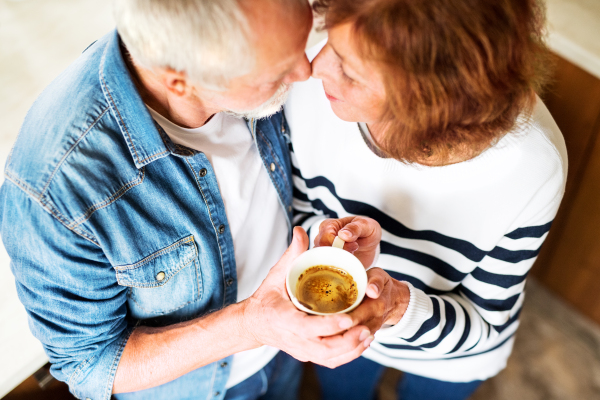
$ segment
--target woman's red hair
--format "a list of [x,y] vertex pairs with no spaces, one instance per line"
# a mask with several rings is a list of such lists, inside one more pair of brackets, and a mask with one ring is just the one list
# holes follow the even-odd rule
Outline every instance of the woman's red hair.
[[330,28],[346,22],[353,23],[353,33],[362,55],[380,65],[385,84],[390,125],[379,144],[390,156],[405,162],[422,162],[432,158],[438,163],[447,163],[457,155],[477,154],[515,127],[518,115],[531,113],[535,100],[535,94],[547,76],[548,52],[542,40],[544,10],[536,0],[317,0],[313,5],[316,11],[325,15],[325,27]]

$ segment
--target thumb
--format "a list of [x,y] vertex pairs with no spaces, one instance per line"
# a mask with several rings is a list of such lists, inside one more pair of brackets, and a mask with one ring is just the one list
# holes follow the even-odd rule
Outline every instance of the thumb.
[[277,267],[283,269],[285,272],[290,267],[292,263],[299,255],[303,253],[308,249],[309,245],[309,239],[306,233],[303,228],[299,227],[295,227],[293,231],[293,237],[292,242],[286,251],[277,263]]
[[367,271],[368,281],[366,292],[367,296],[373,299],[377,299],[380,295],[385,285],[386,281],[386,274],[379,268],[373,268]]

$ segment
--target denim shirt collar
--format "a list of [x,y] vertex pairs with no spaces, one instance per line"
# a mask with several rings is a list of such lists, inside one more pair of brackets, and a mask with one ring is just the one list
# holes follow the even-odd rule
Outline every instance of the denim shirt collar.
[[[174,144],[162,129],[155,123],[132,80],[121,53],[120,38],[116,29],[109,36],[108,43],[102,57],[99,69],[99,77],[103,93],[106,99],[123,135],[135,164],[138,169],[154,161],[172,153],[180,155],[192,155],[197,152],[190,149],[179,149],[179,145]],[[255,138],[256,120],[246,120],[251,135]]]
[[137,168],[141,168],[153,161],[171,154],[155,125],[153,120],[134,84],[127,68],[120,49],[120,38],[116,29],[110,36],[99,66],[99,77],[103,93],[117,122],[126,142],[131,155]]

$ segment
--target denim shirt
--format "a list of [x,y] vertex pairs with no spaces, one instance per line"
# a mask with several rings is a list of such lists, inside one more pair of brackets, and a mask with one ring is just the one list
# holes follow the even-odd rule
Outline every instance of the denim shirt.
[[[29,112],[6,165],[5,181],[0,190],[0,225],[3,242],[10,257],[19,297],[28,312],[30,329],[41,342],[52,364],[51,372],[58,379],[67,383],[75,396],[82,399],[109,400],[121,353],[131,332],[137,325],[162,326],[196,318],[235,303],[237,294],[236,263],[224,205],[211,164],[203,153],[174,144],[153,120],[139,95],[123,60],[118,33],[114,31],[92,45],[42,93]],[[287,124],[282,113],[268,119],[248,122],[249,129],[290,223],[292,193]],[[139,392],[114,396],[120,399],[223,399],[231,362],[229,357],[191,372],[165,385]]]

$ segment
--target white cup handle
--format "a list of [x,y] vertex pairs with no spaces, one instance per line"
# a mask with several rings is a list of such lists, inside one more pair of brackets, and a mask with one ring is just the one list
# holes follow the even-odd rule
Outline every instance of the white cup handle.
[[340,236],[336,236],[332,244],[332,247],[337,247],[335,248],[343,249],[345,242],[345,241],[340,238],[338,237]]

